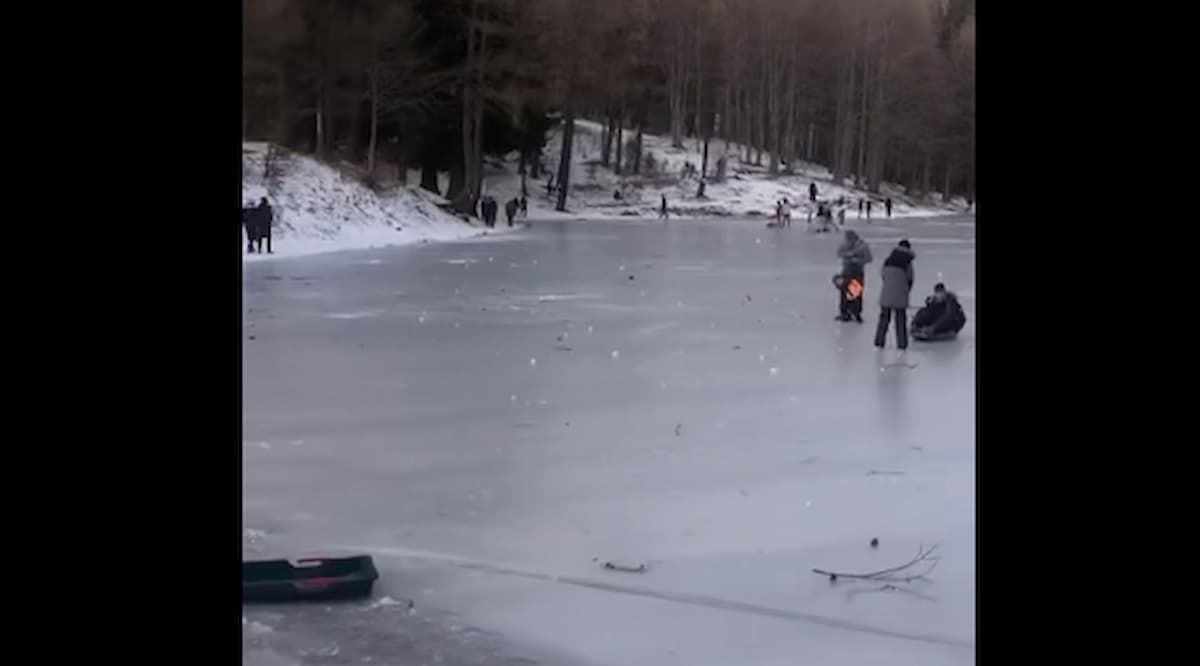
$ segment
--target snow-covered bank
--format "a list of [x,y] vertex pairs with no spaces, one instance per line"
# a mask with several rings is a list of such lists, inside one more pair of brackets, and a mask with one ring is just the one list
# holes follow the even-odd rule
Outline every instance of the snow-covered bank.
[[[244,259],[251,260],[298,256],[339,250],[358,249],[467,238],[486,233],[481,225],[473,225],[439,208],[440,198],[418,188],[396,188],[377,192],[353,176],[321,162],[265,143],[244,143],[242,154],[242,204],[253,204],[266,195],[274,210],[273,255],[246,254]],[[503,232],[498,228],[487,233]]]
[[[831,172],[824,166],[802,162],[793,163],[793,174],[769,175],[767,167],[741,161],[739,146],[715,138],[709,145],[709,174],[714,171],[718,158],[726,157],[726,180],[707,184],[704,199],[697,198],[698,176],[680,177],[687,162],[698,171],[702,162],[702,147],[693,139],[685,139],[683,148],[672,148],[670,138],[646,133],[643,138],[643,156],[649,156],[654,166],[652,174],[616,176],[610,168],[599,165],[604,127],[594,121],[577,120],[572,154],[571,187],[567,214],[554,212],[554,201],[545,189],[546,177],[527,183],[531,219],[565,219],[611,217],[657,217],[661,196],[666,195],[672,217],[773,216],[776,202],[785,198],[798,207],[797,212],[803,217],[810,183],[817,183],[820,200],[834,200],[844,196],[850,205],[846,214],[849,219],[857,218],[857,200],[862,197],[875,199],[871,218],[884,219],[883,197],[893,198],[893,218],[963,215],[968,205],[959,197],[944,205],[939,197],[921,202],[904,194],[902,188],[885,183],[878,196],[850,186],[833,185]],[[520,177],[517,173],[517,156],[515,152],[503,161],[488,161],[484,191],[503,201],[520,194]],[[545,151],[544,167],[556,173],[561,149],[561,127],[550,132]],[[619,201],[613,195],[618,189],[623,195]],[[769,163],[769,155],[763,153],[763,164]],[[633,131],[626,131],[624,139],[631,139]],[[443,189],[449,176],[442,175]],[[420,175],[413,171],[410,182]]]

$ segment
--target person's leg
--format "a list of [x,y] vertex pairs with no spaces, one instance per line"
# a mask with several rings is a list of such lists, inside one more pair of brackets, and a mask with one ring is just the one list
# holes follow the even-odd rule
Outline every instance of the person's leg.
[[881,348],[885,346],[887,330],[890,323],[891,315],[891,309],[887,307],[881,307],[880,315],[878,323],[874,342],[875,346]]
[[899,350],[905,350],[908,345],[907,314],[905,307],[896,309],[896,330]]
[[863,323],[862,314],[863,300],[865,293],[865,280],[861,277],[856,277],[860,285],[860,290],[858,295],[850,304],[850,313],[853,319],[859,323]]
[[267,254],[273,254],[272,245],[272,236],[270,228],[268,227],[265,234],[267,249]]
[[850,319],[850,307],[846,287],[843,283],[842,287],[839,291],[839,313],[837,318],[844,321]]

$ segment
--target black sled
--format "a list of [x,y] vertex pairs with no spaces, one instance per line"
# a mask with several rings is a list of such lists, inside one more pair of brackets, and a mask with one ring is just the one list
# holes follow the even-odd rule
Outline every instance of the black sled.
[[290,561],[285,559],[250,561],[243,561],[243,603],[274,603],[307,600],[337,600],[358,599],[370,596],[374,584],[379,576],[372,559],[369,555],[346,557],[314,557]]

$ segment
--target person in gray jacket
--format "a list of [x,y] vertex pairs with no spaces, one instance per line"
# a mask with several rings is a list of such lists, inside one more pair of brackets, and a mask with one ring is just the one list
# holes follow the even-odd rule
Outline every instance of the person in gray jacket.
[[904,239],[899,242],[885,261],[882,268],[881,311],[874,342],[876,347],[883,348],[886,342],[887,330],[893,316],[895,317],[897,345],[901,351],[908,347],[907,312],[910,292],[914,281],[913,263],[915,256],[908,240]]
[[839,313],[837,317],[838,321],[849,321],[853,319],[861,324],[862,298],[865,282],[865,265],[873,260],[869,246],[852,230],[846,230],[844,240],[837,250],[838,257],[842,260],[841,287],[839,294]]

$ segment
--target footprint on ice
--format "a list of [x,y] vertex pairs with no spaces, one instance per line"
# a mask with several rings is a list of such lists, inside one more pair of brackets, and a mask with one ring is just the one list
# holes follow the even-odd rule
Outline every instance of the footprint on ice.
[[531,358],[529,362],[530,362],[530,365],[535,367],[537,363],[537,362],[536,358]]
[[588,332],[590,335],[593,331],[593,326],[589,326],[588,328]]
[[761,354],[758,356],[760,363],[763,362],[765,362],[765,355]]
[[619,357],[619,351],[614,349],[611,353],[611,357],[614,359],[618,359]]
[[769,371],[771,376],[777,376],[779,373],[779,369],[775,367],[771,367]]

